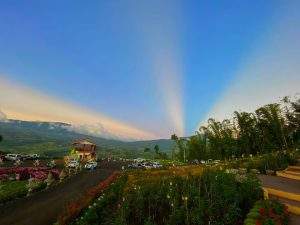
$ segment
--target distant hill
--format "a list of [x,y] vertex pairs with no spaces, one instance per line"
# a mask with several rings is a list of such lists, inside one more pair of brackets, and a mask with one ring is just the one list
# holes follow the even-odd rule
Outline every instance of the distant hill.
[[120,154],[126,152],[132,155],[141,152],[147,147],[153,149],[157,143],[162,151],[169,152],[173,147],[175,143],[171,140],[163,139],[159,140],[127,142],[118,140],[109,139],[82,134],[76,132],[72,129],[70,124],[63,123],[43,122],[32,122],[16,120],[0,120],[0,133],[3,137],[3,142],[0,143],[0,150],[4,151],[26,153],[38,153],[42,155],[59,156],[66,154],[69,150],[72,142],[77,139],[89,139],[95,143],[96,143],[100,152],[113,153],[117,152]]

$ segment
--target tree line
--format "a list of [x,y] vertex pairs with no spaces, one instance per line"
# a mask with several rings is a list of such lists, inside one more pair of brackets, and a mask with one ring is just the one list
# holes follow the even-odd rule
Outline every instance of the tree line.
[[252,112],[241,112],[235,111],[233,118],[221,121],[211,118],[207,121],[207,125],[201,126],[197,132],[192,136],[188,138],[182,138],[172,135],[171,139],[176,141],[176,147],[173,152],[173,157],[181,161],[185,161],[215,159],[227,159],[244,156],[268,153],[280,150],[294,149],[300,147],[300,99],[291,100],[291,97],[285,97],[278,103],[274,103],[263,106]]

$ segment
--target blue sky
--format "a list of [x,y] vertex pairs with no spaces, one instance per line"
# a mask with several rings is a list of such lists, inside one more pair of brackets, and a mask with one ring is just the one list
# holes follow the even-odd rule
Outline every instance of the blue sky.
[[[246,78],[239,86],[240,77],[251,77],[250,72],[255,66],[249,66],[254,59],[266,54],[263,50],[268,48],[274,33],[278,28],[282,19],[290,24],[292,19],[300,21],[296,13],[290,20],[286,19],[292,9],[300,9],[297,1],[255,1],[177,1],[173,0],[159,1],[98,1],[14,1],[0,2],[0,75],[7,80],[42,94],[93,112],[98,112],[110,118],[150,132],[162,137],[167,137],[174,132],[184,135],[192,134],[200,122],[217,112],[222,115],[223,101],[233,111],[235,106],[231,101],[233,88],[239,87],[239,96],[252,95],[242,93],[248,83]],[[291,57],[299,62],[299,53],[285,52]],[[0,101],[0,110],[10,112],[9,107]],[[247,102],[253,107],[266,102]],[[281,43],[289,37],[278,37],[278,43]],[[280,58],[264,60],[264,65]],[[293,83],[298,82],[294,75],[284,74],[293,77]],[[35,105],[38,115],[42,109]],[[239,109],[243,109],[243,105],[238,105]],[[274,100],[267,97],[265,101]]]

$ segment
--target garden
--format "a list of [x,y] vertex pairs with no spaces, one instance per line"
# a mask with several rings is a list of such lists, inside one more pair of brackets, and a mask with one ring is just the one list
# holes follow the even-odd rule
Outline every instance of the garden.
[[24,197],[33,193],[41,190],[52,185],[55,181],[60,179],[61,175],[64,175],[57,169],[50,169],[46,167],[9,167],[5,168],[0,168],[0,203],[2,204],[15,199],[18,198]]
[[68,205],[65,212],[60,215],[58,220],[58,224],[85,225],[95,224],[100,225],[104,224],[119,225],[161,225],[165,224],[170,225],[198,225],[202,224],[219,225],[243,225],[257,224],[266,225],[286,225],[289,217],[285,207],[280,203],[276,201],[263,200],[263,193],[260,182],[257,178],[255,173],[248,173],[246,169],[229,169],[225,170],[223,163],[219,165],[206,167],[202,166],[176,166],[161,170],[138,170],[125,172],[108,180],[111,185],[103,186],[103,184],[88,198],[84,197]]

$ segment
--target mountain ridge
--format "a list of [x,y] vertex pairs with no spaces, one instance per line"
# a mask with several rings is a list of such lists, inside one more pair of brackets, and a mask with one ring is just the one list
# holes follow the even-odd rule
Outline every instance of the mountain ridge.
[[72,129],[72,125],[67,123],[57,122],[26,121],[18,120],[13,120],[0,120],[0,133],[3,137],[3,141],[0,145],[0,150],[9,152],[32,153],[38,153],[48,155],[64,155],[69,151],[72,142],[77,139],[89,139],[97,145],[100,151],[102,150],[108,152],[120,152],[124,151],[140,152],[147,148],[153,149],[155,145],[159,145],[161,151],[170,152],[174,145],[173,141],[168,139],[148,140],[126,141],[111,139],[79,133]]

